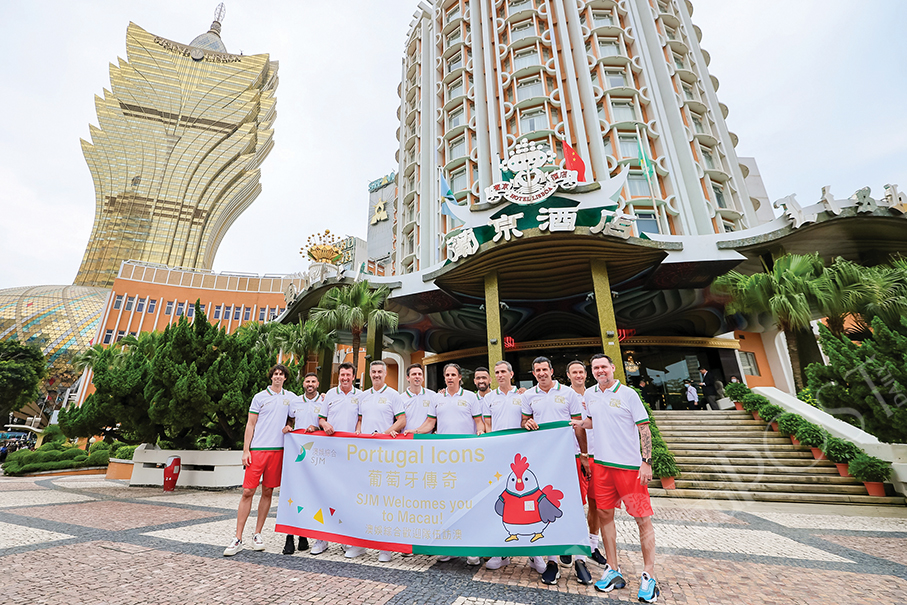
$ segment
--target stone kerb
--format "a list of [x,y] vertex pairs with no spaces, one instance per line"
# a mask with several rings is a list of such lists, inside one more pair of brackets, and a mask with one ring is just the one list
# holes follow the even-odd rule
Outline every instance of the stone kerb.
[[753,387],[752,391],[767,398],[770,402],[798,415],[815,424],[822,427],[834,436],[854,443],[868,454],[892,463],[892,475],[890,480],[897,492],[907,496],[907,444],[890,444],[881,442],[874,436],[798,399],[791,395],[773,387]]
[[170,456],[179,456],[181,460],[181,469],[177,482],[177,487],[227,488],[242,486],[244,472],[242,464],[242,452],[226,450],[222,451],[167,450],[157,448],[149,444],[141,444],[135,451],[133,457],[133,468],[130,482],[130,486],[163,486],[163,467]]

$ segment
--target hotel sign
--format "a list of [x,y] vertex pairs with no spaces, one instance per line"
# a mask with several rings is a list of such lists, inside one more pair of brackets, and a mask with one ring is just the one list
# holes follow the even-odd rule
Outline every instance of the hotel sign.
[[534,204],[546,199],[559,189],[574,189],[577,183],[577,171],[563,169],[547,173],[541,170],[543,166],[554,161],[554,152],[539,145],[530,143],[524,138],[511,153],[504,165],[514,175],[510,181],[496,183],[486,188],[485,192],[488,203],[495,204],[503,200],[520,205]]

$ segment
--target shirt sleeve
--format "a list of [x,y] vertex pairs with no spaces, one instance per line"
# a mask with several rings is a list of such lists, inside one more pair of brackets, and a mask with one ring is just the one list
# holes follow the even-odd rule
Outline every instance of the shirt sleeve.
[[[437,404],[440,396],[440,394],[435,393],[430,395],[429,402],[430,400],[429,408],[427,413],[427,417],[433,418],[437,418]],[[431,393],[428,390],[427,393]]]
[[482,413],[484,417],[491,418],[491,410],[490,403],[491,397],[494,392],[492,391],[482,399]]
[[328,410],[330,405],[330,400],[326,396],[321,406],[320,412],[319,412],[317,417],[327,419]]
[[253,398],[249,409],[249,413],[259,414],[261,410],[261,398],[260,394],[256,394]]
[[472,414],[473,418],[478,417],[482,417],[485,409],[485,405],[482,398],[481,399],[476,393],[474,396],[474,400],[471,405],[472,405]]
[[578,416],[584,419],[586,415],[582,400],[579,395],[572,388],[568,388],[568,394],[569,398],[568,403],[568,407],[571,418],[577,417]]
[[644,424],[648,424],[650,421],[648,414],[638,395],[634,390],[630,389],[629,398],[629,402],[630,410],[632,414],[634,423],[638,425]]
[[521,411],[524,416],[533,416],[533,412],[531,406],[531,398],[530,391],[527,390],[523,397],[521,401]]
[[405,413],[405,405],[402,398],[399,394],[395,394],[391,403],[394,416],[396,418]]

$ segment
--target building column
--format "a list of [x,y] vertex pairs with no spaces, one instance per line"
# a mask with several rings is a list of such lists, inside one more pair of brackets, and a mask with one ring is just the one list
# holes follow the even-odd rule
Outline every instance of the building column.
[[375,322],[374,315],[368,319],[365,361],[366,366],[363,377],[362,386],[363,390],[371,388],[372,384],[370,376],[369,367],[372,361],[381,360],[383,353],[383,329],[377,326]]
[[591,269],[595,299],[603,348],[603,352],[614,360],[615,368],[614,377],[627,385],[618,338],[618,333],[611,293],[611,290],[606,261],[599,259],[591,259]]
[[319,360],[316,372],[319,382],[319,388],[323,393],[331,388],[332,372],[334,349],[326,348],[320,351],[319,356]]
[[498,276],[496,270],[485,275],[485,304],[488,358],[488,365],[492,379],[491,387],[495,389],[498,385],[494,376],[494,364],[504,359],[502,326],[500,310],[500,304],[498,284]]

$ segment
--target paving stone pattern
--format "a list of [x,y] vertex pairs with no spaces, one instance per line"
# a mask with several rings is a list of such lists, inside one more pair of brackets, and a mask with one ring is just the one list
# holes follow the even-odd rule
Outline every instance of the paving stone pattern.
[[[130,488],[124,481],[107,481],[95,477],[0,478],[0,591],[2,604],[58,604],[78,602],[121,604],[160,603],[371,604],[514,605],[634,602],[643,566],[635,522],[622,511],[617,514],[619,560],[629,588],[604,594],[577,583],[572,568],[562,568],[559,584],[545,587],[523,557],[514,557],[510,565],[496,571],[467,566],[462,558],[440,563],[435,556],[394,557],[390,564],[379,563],[375,551],[353,560],[345,559],[339,544],[318,557],[302,551],[291,556],[281,555],[285,537],[274,532],[277,497],[264,531],[266,552],[248,549],[229,559],[221,555],[234,530],[239,490],[217,492],[182,489],[165,494],[158,488]],[[663,592],[658,602],[691,605],[745,604],[766,605],[907,604],[907,509],[864,507],[818,507],[806,504],[754,504],[749,512],[745,503],[703,502],[654,499],[657,552],[656,577]],[[597,580],[602,568],[589,561],[589,570]],[[250,544],[255,509],[244,538]]]

